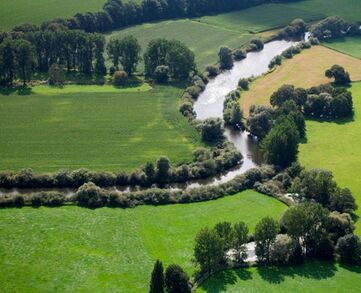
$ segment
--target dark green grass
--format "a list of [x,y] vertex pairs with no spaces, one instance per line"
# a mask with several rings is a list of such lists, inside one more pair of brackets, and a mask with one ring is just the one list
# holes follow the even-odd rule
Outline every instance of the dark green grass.
[[75,207],[5,209],[0,211],[0,282],[2,292],[147,292],[150,275],[155,259],[161,259],[166,265],[177,263],[182,265],[191,275],[195,268],[191,261],[195,235],[203,226],[212,226],[221,221],[245,221],[252,232],[259,219],[268,215],[278,220],[287,206],[272,198],[252,191],[246,191],[236,195],[210,202],[155,207],[144,206],[133,209],[113,209],[105,208],[93,210]]
[[[186,20],[165,21],[157,23],[151,23],[140,25],[117,31],[107,35],[107,38],[114,37],[121,37],[127,35],[133,35],[138,39],[144,52],[149,42],[153,39],[159,38],[176,39],[183,42],[195,53],[197,65],[200,70],[203,70],[206,65],[217,62],[219,48],[223,45],[235,48],[239,47],[248,41],[251,36],[243,33],[222,28],[223,27],[216,27],[190,20],[184,19]],[[141,63],[138,70],[142,70],[143,66]]]
[[335,50],[355,57],[361,59],[361,38],[360,36],[358,37],[350,37],[339,39],[332,40],[324,43],[324,45],[330,48]]
[[215,16],[206,16],[199,19],[202,22],[219,27],[223,27],[229,29],[237,31],[245,31],[254,33],[269,30],[287,25],[296,18],[301,18],[307,21],[323,18],[325,16],[321,13],[318,13],[287,7],[277,4],[269,4],[267,5],[262,5],[243,10],[241,10],[224,14],[220,14]]
[[200,137],[196,130],[192,128],[178,110],[179,97],[183,89],[170,86],[160,86],[150,90],[145,86],[120,90],[115,89],[109,86],[69,86],[62,89],[51,89],[47,87],[36,87],[33,94],[23,96],[14,94],[8,96],[0,95],[0,170],[17,170],[28,167],[40,172],[54,171],[64,168],[72,169],[87,168],[92,170],[127,171],[133,170],[139,167],[147,161],[155,161],[162,155],[166,155],[175,163],[191,161],[193,149],[200,144]]
[[201,285],[197,292],[217,293],[222,292],[236,293],[241,292],[272,292],[276,293],[281,292],[337,292],[360,292],[361,280],[361,268],[354,266],[342,267],[338,264],[331,262],[310,261],[302,265],[287,267],[264,267],[233,270],[222,272],[211,278]]
[[0,0],[0,30],[8,30],[13,28],[13,27],[22,23],[28,23],[39,24],[44,21],[48,21],[57,18],[66,18],[74,16],[78,12],[85,12],[92,11],[90,12],[100,11],[105,2],[104,0],[75,0],[77,1],[69,0],[34,0],[30,1],[22,0]]
[[285,4],[286,7],[301,9],[309,12],[310,13],[319,13],[324,14],[328,16],[333,16],[335,15],[343,17],[351,21],[361,21],[361,1],[357,0],[303,0],[292,3]]

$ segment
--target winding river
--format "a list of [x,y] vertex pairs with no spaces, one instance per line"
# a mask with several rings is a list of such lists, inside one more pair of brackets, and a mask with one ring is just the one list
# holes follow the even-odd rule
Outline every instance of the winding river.
[[[281,53],[288,48],[292,46],[296,42],[280,40],[282,41],[274,41],[267,43],[262,51],[248,53],[246,59],[234,63],[234,67],[230,70],[222,73],[210,81],[195,103],[194,108],[198,119],[202,120],[213,117],[218,118],[223,118],[223,105],[226,95],[237,88],[239,79],[260,76],[268,71],[268,66],[273,57]],[[208,179],[192,181],[184,184],[175,184],[168,187],[172,189],[181,189],[194,188],[207,185],[214,185],[226,182],[243,173],[250,169],[261,165],[262,161],[260,153],[256,144],[246,131],[235,130],[230,128],[225,128],[225,134],[226,138],[231,141],[242,154],[243,158],[242,164],[224,174]],[[55,190],[64,192],[69,196],[75,193],[77,189],[31,189],[17,189],[0,189],[0,195],[5,194],[24,194],[32,192]],[[120,192],[134,190],[138,188],[122,187],[110,187],[109,190],[114,190]]]

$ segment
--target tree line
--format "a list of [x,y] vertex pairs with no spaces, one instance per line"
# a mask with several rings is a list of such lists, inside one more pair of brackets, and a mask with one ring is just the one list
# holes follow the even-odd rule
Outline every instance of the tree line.
[[[60,27],[78,30],[82,30],[86,32],[105,32],[110,30],[147,22],[174,18],[191,17],[212,14],[247,8],[257,5],[274,2],[270,0],[144,0],[139,3],[133,1],[111,0],[107,0],[101,11],[95,12],[77,13],[72,17],[68,19],[57,18],[51,21],[43,22],[40,27],[30,24],[24,24],[16,26],[12,31],[17,32],[27,30],[45,30],[48,28],[55,29]],[[293,0],[278,0],[278,2],[290,2]]]

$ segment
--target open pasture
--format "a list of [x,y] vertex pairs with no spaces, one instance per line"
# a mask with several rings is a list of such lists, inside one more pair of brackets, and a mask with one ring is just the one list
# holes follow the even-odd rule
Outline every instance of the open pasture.
[[[217,55],[220,47],[223,45],[233,48],[239,47],[247,42],[252,37],[248,34],[245,34],[238,31],[233,31],[220,27],[216,27],[188,19],[182,20],[173,20],[156,23],[149,23],[132,27],[117,31],[107,35],[107,38],[116,37],[122,37],[126,35],[132,35],[137,38],[140,43],[144,53],[149,42],[153,39],[162,38],[179,40],[185,43],[195,54],[198,69],[202,71],[206,65],[215,63],[219,60]],[[137,70],[142,70],[143,66],[141,63]]]
[[19,0],[0,0],[0,30],[7,30],[11,29],[15,26],[24,23],[40,24],[44,21],[48,21],[57,18],[65,18],[74,16],[77,12],[93,12],[100,11],[105,2],[104,0],[79,0],[75,1],[71,0],[35,0],[31,1]]
[[361,270],[359,267],[342,267],[338,264],[332,262],[310,261],[302,265],[282,267],[254,267],[245,269],[231,270],[220,273],[212,277],[199,287],[197,291],[199,293],[203,292],[214,293],[226,292],[230,293],[253,292],[265,293],[294,292],[312,292],[316,293],[325,292],[358,292],[361,285],[361,280],[360,276]]
[[346,38],[331,40],[324,43],[322,44],[330,48],[335,50],[355,57],[361,59],[361,37],[346,37]]
[[304,0],[300,1],[296,1],[292,3],[283,4],[289,8],[301,9],[310,13],[320,13],[329,16],[336,16],[334,15],[340,16],[350,21],[361,21],[361,1],[357,0]]
[[276,28],[283,27],[290,23],[293,20],[297,18],[301,18],[307,21],[317,20],[325,17],[324,14],[301,10],[301,9],[287,7],[279,4],[266,4],[228,13],[221,14],[213,16],[205,16],[200,18],[199,21],[205,23],[218,27],[220,27],[236,31],[240,31],[254,33],[270,30]]
[[51,291],[74,292],[147,292],[151,272],[155,259],[162,259],[165,265],[176,263],[184,267],[188,273],[194,272],[194,266],[191,262],[195,235],[203,227],[212,226],[221,221],[245,221],[253,233],[256,224],[262,217],[270,216],[278,220],[286,208],[285,205],[273,198],[251,191],[245,191],[236,195],[209,202],[154,207],[150,206],[143,206],[132,209],[113,209],[105,208],[92,210],[78,207],[5,209],[0,212],[0,279],[1,289],[5,292],[47,292]]
[[325,75],[325,71],[333,65],[338,64],[344,67],[350,74],[352,80],[356,81],[361,80],[361,60],[352,57],[348,55],[343,54],[322,46],[317,46],[304,51],[300,54],[293,57],[293,59],[285,60],[283,64],[270,73],[255,80],[250,86],[250,90],[242,93],[241,98],[241,106],[244,112],[245,116],[249,116],[249,109],[251,105],[258,105],[260,104],[269,105],[269,99],[273,92],[279,88],[284,84],[292,84],[298,87],[306,87],[316,86],[320,84],[330,82],[330,80]]
[[[340,186],[350,188],[354,196],[359,207],[356,215],[361,216],[360,207],[361,209],[361,177],[358,175],[361,174],[361,158],[359,152],[361,145],[361,82],[353,84],[351,90],[353,95],[353,99],[355,115],[351,121],[343,120],[331,122],[307,121],[307,143],[300,145],[300,151],[299,158],[301,163],[308,168],[325,168],[333,171],[336,180]],[[356,233],[361,237],[361,221],[359,220],[356,226],[357,228]]]
[[188,124],[186,120],[179,112],[179,99],[182,89],[170,86],[160,86],[153,89],[146,85],[138,87],[123,89],[117,89],[110,86],[66,86],[62,89],[50,88],[41,86],[33,88],[33,93],[25,96],[16,94],[0,95],[0,122],[1,126],[0,139],[0,170],[18,170],[22,168],[31,168],[39,172],[49,172],[65,168],[70,169],[87,168],[92,170],[125,171],[135,170],[147,161],[155,161],[162,155],[166,155],[175,163],[191,161],[193,149],[201,144],[198,132]]

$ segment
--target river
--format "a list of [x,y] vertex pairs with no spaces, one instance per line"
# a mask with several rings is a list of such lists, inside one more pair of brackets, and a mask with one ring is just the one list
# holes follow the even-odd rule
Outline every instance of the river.
[[[275,56],[280,54],[285,50],[296,43],[291,41],[278,40],[267,43],[262,51],[248,53],[246,58],[241,61],[235,62],[231,70],[223,72],[213,79],[209,81],[205,89],[194,104],[194,109],[198,119],[202,120],[213,117],[218,118],[223,118],[223,105],[226,95],[237,88],[239,79],[259,76],[267,72],[269,63]],[[174,184],[168,187],[174,189],[181,189],[194,188],[207,185],[215,185],[226,182],[243,173],[262,164],[261,154],[255,141],[250,137],[246,131],[235,130],[230,128],[225,128],[225,137],[233,143],[243,156],[242,164],[224,174],[214,177],[202,180],[198,180],[182,184]],[[75,193],[77,189],[18,189],[15,188],[11,189],[0,189],[0,195],[7,194],[12,194],[12,195],[51,190],[64,192],[69,196]],[[136,190],[140,190],[142,188],[132,187],[111,187],[106,189],[120,192]]]

